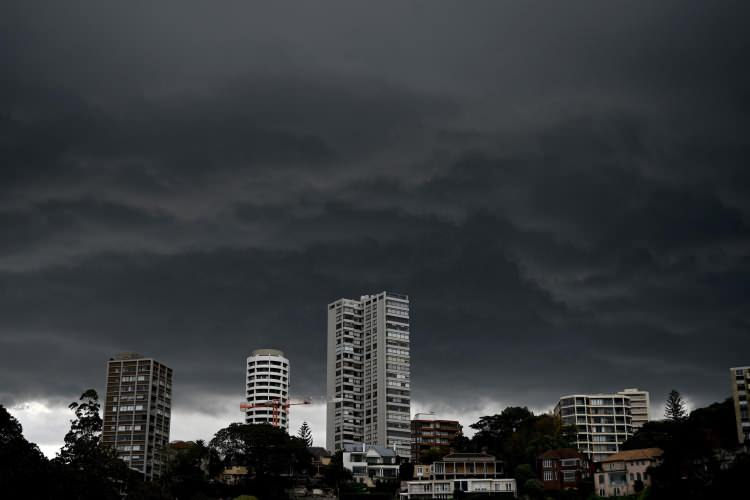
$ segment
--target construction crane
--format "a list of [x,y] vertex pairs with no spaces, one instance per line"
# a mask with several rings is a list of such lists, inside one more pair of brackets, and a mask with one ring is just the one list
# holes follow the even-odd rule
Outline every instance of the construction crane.
[[283,407],[288,419],[289,415],[289,408],[293,405],[306,405],[310,404],[310,401],[306,399],[297,401],[287,400],[283,402],[281,399],[274,399],[255,403],[240,403],[240,409],[246,412],[245,410],[262,407],[268,407],[272,408],[272,425],[275,427],[280,428],[280,412]]

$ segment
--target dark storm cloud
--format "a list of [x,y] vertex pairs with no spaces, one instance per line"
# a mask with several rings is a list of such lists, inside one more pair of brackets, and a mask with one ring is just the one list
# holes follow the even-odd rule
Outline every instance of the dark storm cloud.
[[569,4],[544,6],[495,3],[460,7],[429,4],[256,6],[240,2],[224,10],[183,2],[174,10],[161,5],[91,6],[85,18],[55,2],[44,9],[3,7],[0,54],[6,73],[0,80],[0,397],[12,401],[39,398],[69,399],[85,386],[102,385],[103,363],[113,352],[136,349],[174,366],[184,407],[201,408],[202,395],[241,395],[242,359],[253,347],[282,347],[293,361],[293,393],[316,396],[324,393],[324,304],[337,298],[388,289],[412,297],[413,398],[460,407],[480,398],[545,408],[562,393],[643,387],[657,400],[674,385],[700,404],[727,396],[726,368],[747,362],[750,267],[749,126],[746,4]]

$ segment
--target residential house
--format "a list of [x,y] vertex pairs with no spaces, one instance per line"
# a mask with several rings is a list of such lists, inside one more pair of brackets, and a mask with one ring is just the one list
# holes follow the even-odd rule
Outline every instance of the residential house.
[[361,443],[354,444],[346,443],[344,446],[342,459],[344,468],[352,472],[353,478],[372,487],[377,480],[396,480],[399,478],[400,460],[395,450],[375,445],[368,445]]
[[312,467],[315,472],[315,475],[320,475],[322,470],[326,467],[330,465],[332,457],[331,453],[326,449],[322,447],[308,447],[307,450],[311,457],[311,463]]
[[649,467],[660,465],[663,452],[660,448],[646,448],[648,449],[627,450],[609,456],[598,464],[598,469],[595,475],[595,491],[600,497],[623,496],[637,493],[636,485],[640,482],[644,488],[650,486],[651,480],[648,471]]
[[402,500],[419,499],[449,499],[454,498],[456,492],[469,493],[504,494],[515,497],[517,491],[515,479],[503,478],[504,472],[502,461],[497,461],[494,456],[483,453],[453,453],[432,464],[429,479],[424,479],[406,482],[406,491],[401,493]]
[[585,455],[573,448],[564,448],[546,451],[537,457],[537,469],[540,481],[544,484],[544,489],[550,491],[557,491],[567,489],[579,489],[583,480],[592,476],[592,464]]
[[233,466],[224,469],[218,477],[218,480],[223,483],[229,485],[235,485],[240,483],[248,474],[248,468],[243,466]]

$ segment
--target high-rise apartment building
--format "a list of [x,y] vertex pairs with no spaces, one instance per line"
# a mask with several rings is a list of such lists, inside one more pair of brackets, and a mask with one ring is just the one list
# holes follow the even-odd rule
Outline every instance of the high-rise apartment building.
[[290,368],[289,361],[280,350],[272,349],[259,349],[253,351],[246,361],[246,401],[251,407],[246,409],[245,422],[249,424],[268,423],[279,427],[284,430],[288,430],[288,409],[286,405],[288,398]]
[[364,296],[359,299],[340,299],[328,305],[327,316],[327,449],[342,450],[345,444],[363,443],[388,447],[395,450],[400,456],[410,457],[410,395],[409,296],[385,292]]
[[421,457],[423,453],[433,448],[443,449],[446,455],[457,438],[462,435],[462,426],[458,421],[452,420],[439,419],[433,413],[417,413],[411,421],[411,459],[412,463],[418,464],[422,463]]
[[172,369],[152,359],[133,353],[126,353],[115,356],[108,361],[107,368],[106,394],[104,408],[102,442],[116,450],[118,456],[132,468],[144,474],[144,479],[151,479],[164,473],[165,463],[162,450],[169,443],[172,387]]
[[739,443],[745,443],[750,441],[750,415],[748,412],[748,402],[747,398],[748,392],[748,386],[750,386],[750,366],[730,368],[732,389],[732,393],[734,404],[738,439]]
[[574,395],[562,396],[555,408],[555,414],[561,418],[562,424],[574,426],[576,430],[576,446],[579,451],[590,456],[594,462],[600,461],[612,454],[619,452],[623,443],[633,434],[630,396],[617,394]]
[[630,397],[631,412],[633,431],[634,432],[638,431],[645,423],[649,421],[649,411],[650,403],[649,392],[637,389],[638,388],[628,388],[618,393]]

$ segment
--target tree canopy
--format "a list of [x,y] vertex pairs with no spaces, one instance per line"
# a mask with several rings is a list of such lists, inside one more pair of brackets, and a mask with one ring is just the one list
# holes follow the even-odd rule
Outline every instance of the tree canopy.
[[687,410],[679,392],[673,389],[669,394],[665,406],[665,417],[670,420],[677,421],[684,419],[687,414]]
[[298,437],[305,442],[307,447],[311,447],[313,444],[313,439],[311,430],[307,421],[304,421],[300,428],[298,432]]

